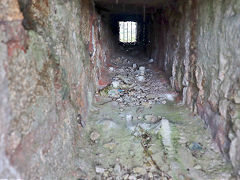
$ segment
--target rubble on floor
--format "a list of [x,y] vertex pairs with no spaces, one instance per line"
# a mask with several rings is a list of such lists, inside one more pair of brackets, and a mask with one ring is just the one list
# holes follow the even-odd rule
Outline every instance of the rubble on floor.
[[[189,111],[179,103],[173,102],[177,95],[171,88],[168,82],[160,71],[156,72],[151,69],[152,61],[144,63],[128,57],[118,57],[112,62],[117,68],[108,68],[112,75],[112,84],[96,93],[97,100],[94,106],[99,111],[93,111],[89,117],[83,136],[89,136],[90,138],[83,138],[83,152],[79,155],[79,159],[86,161],[85,169],[86,175],[80,178],[93,179],[108,179],[106,180],[125,179],[131,180],[140,179],[160,179],[167,180],[174,179],[178,180],[189,179],[220,179],[224,180],[231,179],[232,170],[231,165],[223,160],[219,152],[216,152],[216,148],[212,148],[212,142],[209,133],[204,124],[199,118],[191,116]],[[138,80],[142,75],[144,78],[144,82]]]

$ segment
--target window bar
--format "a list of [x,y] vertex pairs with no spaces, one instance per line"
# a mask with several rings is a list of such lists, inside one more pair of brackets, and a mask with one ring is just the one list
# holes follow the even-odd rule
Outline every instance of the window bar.
[[131,37],[130,35],[131,39],[130,40],[132,44],[132,36],[133,38],[132,33],[132,21],[131,24]]
[[125,37],[126,39],[125,35],[126,37],[125,30],[125,23],[123,22],[124,27],[123,25],[124,30],[123,28],[123,33],[124,39],[123,37],[123,42],[125,42]]
[[127,42],[127,24],[125,23],[124,22],[125,26],[125,42]]
[[128,36],[129,38],[128,33],[128,22],[126,23],[127,25],[127,42],[129,42]]

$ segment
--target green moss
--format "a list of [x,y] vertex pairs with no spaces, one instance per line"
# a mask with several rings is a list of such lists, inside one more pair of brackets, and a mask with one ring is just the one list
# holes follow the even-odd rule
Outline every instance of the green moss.
[[103,89],[99,92],[101,96],[106,97],[108,97],[108,93],[110,89],[111,91],[112,87],[111,86],[107,86],[107,87]]
[[172,132],[171,133],[171,139],[173,146],[175,154],[179,153],[178,152],[178,148],[180,147],[179,141],[179,138],[180,136],[178,131],[176,127],[177,126],[172,125],[171,128]]
[[67,81],[67,73],[65,69],[63,67],[61,70],[61,81],[62,87],[60,91],[61,95],[62,95],[62,99],[65,100],[69,98],[70,92],[70,87]]
[[162,137],[160,131],[159,131],[156,136],[157,136],[158,141],[159,140],[161,147],[164,147]]

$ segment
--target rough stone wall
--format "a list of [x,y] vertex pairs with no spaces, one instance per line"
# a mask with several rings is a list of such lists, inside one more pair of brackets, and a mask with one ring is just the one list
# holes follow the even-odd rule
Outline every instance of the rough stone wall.
[[154,28],[152,39],[152,46],[154,50],[151,56],[158,61],[159,67],[165,70],[169,76],[172,85],[175,89],[183,94],[183,103],[187,104],[194,113],[198,113],[210,128],[212,132],[213,139],[217,142],[223,154],[230,159],[234,167],[240,175],[240,47],[240,0],[192,0],[190,1],[182,1],[162,10],[155,15],[155,19],[153,24]]
[[93,94],[98,87],[105,85],[107,81],[102,81],[102,73],[109,57],[112,46],[107,28],[103,29],[104,23],[94,9],[92,1],[84,0],[72,0],[68,1],[62,0],[1,0],[0,5],[0,108],[0,178],[47,179],[76,179],[81,172],[77,155],[79,147],[81,124],[78,117],[82,117],[83,124],[87,122],[87,115],[90,108]]

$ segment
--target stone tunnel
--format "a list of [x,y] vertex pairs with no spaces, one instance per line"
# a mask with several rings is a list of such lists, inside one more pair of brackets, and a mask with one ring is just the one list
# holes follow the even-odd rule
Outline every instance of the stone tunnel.
[[[240,179],[240,0],[72,0],[0,0],[0,7],[0,179],[154,179]],[[120,23],[133,22],[123,28],[121,33]],[[168,97],[167,91],[174,95],[173,99]],[[126,121],[132,126],[121,126]],[[131,129],[134,124],[138,124]]]

